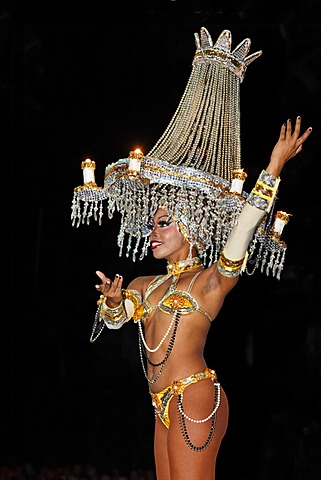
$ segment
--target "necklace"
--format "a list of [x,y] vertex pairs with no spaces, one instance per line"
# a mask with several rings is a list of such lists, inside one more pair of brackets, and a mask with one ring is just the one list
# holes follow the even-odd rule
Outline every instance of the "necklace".
[[193,270],[200,267],[203,267],[201,261],[199,257],[194,257],[189,259],[178,261],[173,263],[169,263],[167,264],[167,268],[168,274],[172,275],[175,277],[179,277],[181,273],[188,271]]

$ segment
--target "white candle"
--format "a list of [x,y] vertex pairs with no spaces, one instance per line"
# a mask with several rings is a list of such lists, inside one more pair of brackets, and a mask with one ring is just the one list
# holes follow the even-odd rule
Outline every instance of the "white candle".
[[242,192],[244,181],[236,178],[237,179],[233,179],[232,182],[230,189],[230,191],[231,193],[235,192],[241,194]]
[[141,161],[134,158],[131,158],[129,162],[129,164],[128,168],[130,172],[131,173],[139,173],[140,171]]
[[82,162],[83,176],[84,185],[85,184],[91,184],[89,183],[95,184],[95,176],[94,171],[96,167],[96,163],[89,158]]
[[290,215],[285,212],[281,211],[277,211],[272,229],[272,232],[278,236],[279,237],[280,237],[283,231],[285,225],[288,223]]
[[139,175],[141,167],[141,161],[143,158],[143,154],[140,149],[137,149],[133,151],[130,151],[129,155],[129,159],[128,172],[131,175]]
[[274,225],[273,230],[280,235],[282,234],[283,229],[285,225],[285,222],[282,220],[278,218],[274,220],[276,221],[275,222]]
[[247,175],[242,168],[237,170],[232,170],[233,178],[231,183],[230,192],[232,193],[236,193],[241,194],[243,189],[243,185]]

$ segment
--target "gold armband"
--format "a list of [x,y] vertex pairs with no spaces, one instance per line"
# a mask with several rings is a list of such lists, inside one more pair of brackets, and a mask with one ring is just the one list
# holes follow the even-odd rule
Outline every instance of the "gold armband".
[[247,254],[242,258],[238,260],[231,260],[227,258],[224,254],[224,252],[221,252],[218,263],[218,269],[220,273],[224,276],[229,277],[235,277],[239,275],[244,269],[244,265],[246,262],[247,258]]
[[260,175],[257,181],[255,186],[252,190],[247,199],[247,202],[251,205],[259,209],[264,211],[269,212],[271,208],[277,193],[279,184],[280,182],[280,178],[274,176],[263,170]]

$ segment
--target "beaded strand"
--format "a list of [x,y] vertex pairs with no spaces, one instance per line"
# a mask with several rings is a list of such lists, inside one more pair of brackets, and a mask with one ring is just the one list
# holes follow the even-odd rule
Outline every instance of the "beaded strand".
[[[205,419],[199,421],[192,419],[185,414],[183,409],[182,400],[182,394],[178,395],[177,406],[177,410],[180,430],[184,440],[187,446],[196,452],[200,452],[206,449],[209,445],[213,437],[215,431],[216,421],[216,413],[219,405],[220,399],[220,383],[214,383],[215,388],[214,403],[214,407],[212,413]],[[186,425],[185,419],[189,420],[196,423],[202,423],[210,419],[211,419],[211,424],[209,434],[206,440],[203,445],[199,446],[194,445],[189,436]]]

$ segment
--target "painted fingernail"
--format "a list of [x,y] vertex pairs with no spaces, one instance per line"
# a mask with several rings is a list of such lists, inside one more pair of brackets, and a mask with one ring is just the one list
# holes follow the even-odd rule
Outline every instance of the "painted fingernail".
[[302,116],[297,116],[297,120],[298,118],[300,121],[301,117]]

